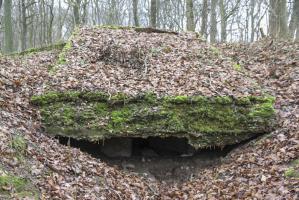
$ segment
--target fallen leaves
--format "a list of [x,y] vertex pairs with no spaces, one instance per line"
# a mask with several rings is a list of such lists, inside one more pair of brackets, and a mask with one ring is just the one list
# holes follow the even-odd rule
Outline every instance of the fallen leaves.
[[82,28],[76,36],[72,38],[72,47],[65,55],[67,62],[66,64],[59,66],[53,77],[48,83],[48,90],[55,90],[59,91],[72,90],[89,90],[94,91],[99,90],[111,93],[123,92],[131,95],[135,95],[144,92],[152,91],[160,95],[190,95],[199,94],[207,96],[224,95],[242,96],[249,95],[261,95],[262,91],[256,86],[252,80],[233,68],[235,63],[231,58],[223,55],[219,56],[221,50],[197,39],[196,34],[188,33],[183,33],[176,35],[171,34],[141,33],[132,30],[97,28]]

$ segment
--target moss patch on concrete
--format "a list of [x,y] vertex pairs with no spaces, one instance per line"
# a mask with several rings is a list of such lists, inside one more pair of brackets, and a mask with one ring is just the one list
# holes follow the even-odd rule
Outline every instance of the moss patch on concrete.
[[59,43],[50,45],[36,48],[31,48],[24,51],[10,54],[12,56],[20,56],[29,55],[45,51],[49,51],[57,49],[58,50],[62,50],[64,48],[65,44],[66,43],[61,42]]
[[184,137],[189,139],[189,143],[196,148],[234,144],[258,134],[270,131],[273,127],[275,115],[273,106],[274,102],[274,98],[270,97],[258,97],[252,96],[240,98],[235,98],[224,96],[213,97],[193,96],[170,96],[158,97],[153,93],[148,93],[137,96],[130,96],[120,93],[111,96],[105,93],[99,92],[78,92],[74,91],[65,93],[51,92],[41,96],[33,96],[31,100],[33,104],[40,106],[42,121],[48,133],[72,137],[78,139],[86,139],[94,141],[114,137],[141,137],[145,138],[151,136],[168,137],[172,136],[177,137]]

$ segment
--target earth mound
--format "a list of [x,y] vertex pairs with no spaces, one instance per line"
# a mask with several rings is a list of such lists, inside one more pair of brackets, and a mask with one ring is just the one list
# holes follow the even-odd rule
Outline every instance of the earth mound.
[[258,84],[252,79],[243,74],[239,65],[230,58],[224,56],[220,50],[200,40],[195,33],[176,33],[150,29],[123,27],[116,28],[108,27],[96,27],[94,28],[82,28],[76,31],[67,43],[59,56],[57,64],[52,70],[53,74],[43,94],[32,97],[32,103],[41,106],[41,112],[43,123],[48,133],[76,138],[96,141],[114,137],[135,137],[146,138],[151,136],[188,138],[189,144],[196,148],[204,148],[214,146],[223,146],[240,142],[258,134],[268,132],[273,129],[275,123],[274,107],[274,98],[264,93]]

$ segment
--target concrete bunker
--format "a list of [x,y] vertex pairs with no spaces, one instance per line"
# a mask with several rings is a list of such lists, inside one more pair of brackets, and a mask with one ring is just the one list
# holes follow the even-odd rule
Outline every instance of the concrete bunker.
[[[212,149],[218,150],[207,154],[212,157],[228,147],[237,145],[252,138],[271,131],[275,128],[275,122],[274,98],[270,96],[252,79],[244,74],[241,67],[235,69],[235,62],[231,58],[221,54],[219,50],[203,41],[194,33],[174,33],[156,30],[127,27],[83,27],[76,30],[66,44],[58,57],[57,63],[51,70],[51,77],[43,94],[32,96],[31,103],[39,107],[42,126],[47,134],[62,138],[68,138],[71,145],[78,145],[82,148],[92,148],[90,153],[100,152],[111,157],[121,157],[129,160],[139,154],[146,154],[144,149],[150,149],[153,154],[173,154],[180,158],[187,158],[181,156]],[[195,161],[183,159],[182,164]],[[161,160],[157,156],[156,161],[167,162],[166,159]]]

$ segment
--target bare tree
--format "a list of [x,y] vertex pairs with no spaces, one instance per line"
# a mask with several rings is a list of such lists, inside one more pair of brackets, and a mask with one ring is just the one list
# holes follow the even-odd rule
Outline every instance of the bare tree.
[[217,32],[217,6],[218,0],[211,0],[211,12],[210,19],[211,23],[210,30],[210,41],[211,43],[215,43],[216,42]]
[[294,39],[295,33],[296,32],[297,32],[296,35],[296,40],[298,40],[299,38],[299,0],[294,0],[294,3],[293,4],[291,17],[289,25],[289,35],[291,39]]
[[4,47],[4,51],[7,53],[9,53],[13,51],[13,39],[12,22],[12,17],[11,13],[12,9],[12,0],[5,0],[4,3],[4,24],[5,28],[4,39],[5,40]]
[[[65,4],[66,3],[72,6],[73,10],[73,14],[74,20],[75,25],[77,26],[81,24],[84,24],[85,20],[86,10],[87,7],[86,7],[89,2],[89,0],[65,0]],[[83,13],[81,16],[81,9],[83,9]]]
[[187,30],[190,31],[195,31],[194,15],[193,10],[193,0],[186,0],[186,9],[187,25]]
[[137,26],[138,28],[139,24],[138,11],[138,0],[132,0],[133,6],[133,14],[134,22],[134,26]]
[[287,17],[287,11],[286,0],[270,0],[269,17],[269,30],[270,36],[271,36],[275,38],[285,38],[288,36]]
[[296,18],[296,41],[299,41],[299,0],[295,0],[293,12],[295,12]]
[[205,37],[207,37],[207,31],[208,15],[208,0],[203,0],[202,15],[201,31],[201,34]]
[[[226,41],[227,37],[227,23],[230,17],[238,10],[240,3],[241,0],[236,0],[236,2],[237,3],[233,4],[232,3],[232,1],[225,2],[225,0],[219,0],[219,4],[221,20],[221,41],[224,42]],[[230,7],[231,7],[229,10],[228,6],[230,5],[229,2],[232,4]]]
[[150,26],[154,28],[158,27],[157,26],[157,0],[151,0],[150,9]]

